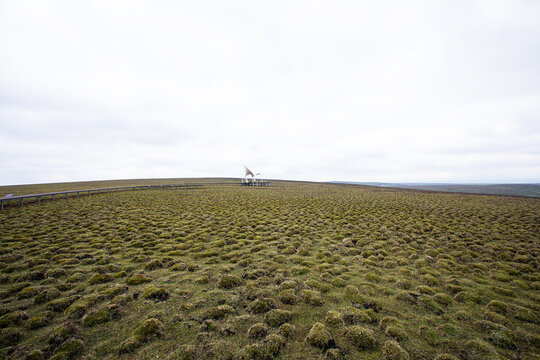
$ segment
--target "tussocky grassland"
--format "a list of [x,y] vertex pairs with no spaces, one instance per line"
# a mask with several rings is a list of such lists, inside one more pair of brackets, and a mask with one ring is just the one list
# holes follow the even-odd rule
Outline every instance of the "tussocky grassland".
[[[216,185],[196,190],[154,190],[113,193],[9,207],[0,213],[0,359],[435,359],[539,359],[540,345],[540,199],[429,193],[349,185],[288,182],[273,182],[271,187],[260,189]],[[0,187],[0,192],[40,192],[110,185],[98,182],[82,184],[51,184],[22,187]],[[148,180],[116,182],[116,186],[149,184]]]

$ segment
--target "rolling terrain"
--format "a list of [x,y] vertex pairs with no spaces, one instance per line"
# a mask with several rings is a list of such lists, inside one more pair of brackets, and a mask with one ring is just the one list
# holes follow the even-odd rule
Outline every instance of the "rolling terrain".
[[[211,186],[189,191],[157,190],[103,194],[6,208],[0,215],[0,359],[413,359],[538,359],[540,348],[540,199],[414,192],[390,188],[280,181],[267,188]],[[198,179],[159,179],[85,183],[30,185],[23,187],[0,187],[0,193],[27,193],[83,188],[161,183],[202,182]]]
[[347,183],[351,184],[398,188],[430,191],[463,193],[493,195],[513,196],[528,197],[540,197],[540,184],[536,183],[510,184],[449,184],[427,183],[380,183],[374,182],[370,183],[352,182],[334,182],[337,183]]

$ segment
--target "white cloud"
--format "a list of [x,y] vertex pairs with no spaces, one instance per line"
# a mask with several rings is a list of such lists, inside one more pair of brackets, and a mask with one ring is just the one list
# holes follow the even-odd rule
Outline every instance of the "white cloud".
[[317,180],[392,181],[507,181],[540,180],[540,51],[540,5],[535,1],[421,2],[388,1],[378,2],[280,1],[269,3],[248,1],[222,2],[67,1],[0,1],[0,140],[1,184],[135,177],[240,176],[244,163],[261,171],[266,177]]

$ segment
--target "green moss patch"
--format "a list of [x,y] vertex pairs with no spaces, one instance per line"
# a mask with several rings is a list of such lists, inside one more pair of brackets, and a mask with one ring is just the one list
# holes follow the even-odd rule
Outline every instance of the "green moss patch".
[[293,315],[291,311],[279,309],[272,309],[265,314],[264,318],[266,323],[273,327],[278,327],[283,324],[292,320],[293,319]]
[[306,338],[306,342],[312,346],[320,348],[325,348],[329,347],[333,339],[329,331],[326,326],[321,323],[317,322],[311,328]]
[[359,349],[374,349],[376,346],[376,341],[375,336],[373,331],[367,328],[363,327],[359,325],[351,326],[345,329],[345,336],[353,345]]

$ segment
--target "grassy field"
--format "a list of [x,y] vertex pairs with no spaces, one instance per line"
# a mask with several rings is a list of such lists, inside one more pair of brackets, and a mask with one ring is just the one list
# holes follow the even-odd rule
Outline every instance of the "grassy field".
[[462,184],[412,183],[379,183],[375,182],[369,183],[341,182],[334,182],[334,183],[363,185],[409,189],[430,191],[459,193],[497,195],[524,197],[535,197],[540,198],[540,183],[509,184]]
[[127,186],[150,185],[182,184],[197,183],[210,183],[215,182],[228,183],[239,183],[241,179],[223,178],[184,178],[180,179],[168,178],[162,178],[158,179],[131,179],[115,180],[93,181],[77,182],[55,183],[39,184],[17,185],[0,186],[0,197],[10,193],[18,195],[74,190],[102,188]]
[[471,184],[450,184],[440,185],[436,184],[430,185],[427,184],[423,185],[400,185],[396,187],[433,191],[454,192],[477,194],[483,194],[500,195],[513,196],[540,197],[540,184],[485,184],[481,185]]
[[[275,182],[271,188],[211,187],[195,190],[153,190],[95,195],[8,208],[0,213],[0,359],[395,359],[540,359],[540,199],[428,193],[349,185]],[[102,183],[27,186],[23,188],[0,187],[1,193],[20,193],[107,186]],[[124,180],[121,185],[137,185],[137,181]]]

